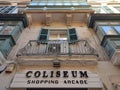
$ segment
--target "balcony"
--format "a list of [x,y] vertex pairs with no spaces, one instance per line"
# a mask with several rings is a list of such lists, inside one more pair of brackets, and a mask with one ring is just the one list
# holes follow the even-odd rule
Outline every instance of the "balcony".
[[54,55],[52,56],[67,55],[69,56],[74,55],[96,55],[95,50],[90,46],[86,40],[80,40],[76,42],[71,43],[69,44],[67,40],[51,40],[47,41],[47,43],[44,41],[39,41],[39,45],[36,40],[30,40],[26,46],[20,50],[19,51],[17,55],[20,56],[32,56],[30,55],[35,56],[43,56],[48,55],[46,56]]
[[[97,56],[98,56],[96,52],[89,44],[86,40],[79,40],[75,42],[70,43],[69,44],[67,40],[48,40],[47,42],[41,41],[39,41],[39,43],[35,40],[30,40],[26,46],[18,51],[17,55],[18,59],[18,62],[23,64],[27,63],[26,64],[30,63],[31,60],[31,64],[35,63],[38,64],[40,60],[41,61],[43,62],[48,61],[46,62],[53,60],[59,60],[66,61],[70,60],[71,61],[75,60],[86,61],[92,60],[95,61],[97,60]],[[27,61],[28,61],[29,59],[29,62],[24,62]]]

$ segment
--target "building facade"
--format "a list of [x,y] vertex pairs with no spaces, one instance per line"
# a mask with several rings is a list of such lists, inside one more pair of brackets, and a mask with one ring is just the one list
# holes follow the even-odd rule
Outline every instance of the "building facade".
[[[3,90],[9,89],[12,90],[37,90],[50,89],[54,90],[60,89],[69,90],[67,89],[74,90],[119,90],[120,88],[120,72],[119,68],[120,63],[119,54],[119,39],[120,21],[119,23],[120,16],[119,5],[115,4],[117,2],[107,3],[106,1],[104,6],[102,2],[94,2],[83,0],[33,0],[26,4],[28,5],[22,7],[17,4],[17,9],[16,13],[12,13],[15,9],[11,12],[8,10],[10,6],[6,7],[2,7],[0,10],[2,14],[0,16],[1,23],[0,28],[0,49],[1,53],[0,56],[2,65],[7,64],[7,67],[2,69],[1,72],[0,80],[8,77],[11,79],[6,79],[6,83],[2,86],[0,84],[0,89]],[[8,28],[8,31],[13,30],[11,34],[5,36],[2,32],[6,30],[5,27],[7,27],[12,25],[12,29]],[[9,52],[5,50],[8,48]]]

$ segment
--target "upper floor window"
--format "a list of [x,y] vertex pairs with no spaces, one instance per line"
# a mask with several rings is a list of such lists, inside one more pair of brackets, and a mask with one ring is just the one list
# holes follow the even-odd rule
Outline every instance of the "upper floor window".
[[117,34],[114,29],[110,26],[102,26],[102,30],[104,31],[106,35],[117,35]]

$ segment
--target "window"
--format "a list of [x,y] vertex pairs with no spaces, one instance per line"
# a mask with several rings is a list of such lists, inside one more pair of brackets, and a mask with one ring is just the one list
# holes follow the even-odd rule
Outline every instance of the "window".
[[113,41],[115,45],[115,48],[120,48],[120,40],[117,40]]
[[114,26],[115,30],[120,34],[120,26]]
[[66,6],[70,6],[72,4],[69,2],[64,2],[65,7]]
[[49,36],[49,40],[67,40],[68,35],[67,34],[67,30],[61,30],[57,29],[59,30],[55,29],[57,30],[52,30],[48,31],[50,32]]
[[84,2],[79,3],[82,5],[88,5],[88,3]]
[[47,5],[49,6],[53,6],[55,4],[52,2],[48,2]]
[[76,2],[71,3],[75,6],[78,6],[80,4]]
[[2,32],[3,35],[10,35],[13,30],[14,30],[15,26],[7,26]]
[[32,6],[35,6],[39,3],[37,2],[33,2],[29,4]]
[[4,39],[0,39],[0,46],[3,42],[4,41],[6,40]]
[[46,4],[46,2],[42,1],[38,4],[41,6],[45,6]]
[[56,5],[59,6],[63,5],[62,2],[56,2]]
[[117,34],[114,29],[110,26],[102,26],[102,30],[104,31],[106,35],[117,35]]
[[[114,1],[120,1],[118,0],[100,0],[96,2],[107,2]],[[93,1],[95,2],[97,1],[95,0],[86,0],[90,2],[90,1],[94,2]]]
[[0,26],[0,33],[2,30],[3,26]]

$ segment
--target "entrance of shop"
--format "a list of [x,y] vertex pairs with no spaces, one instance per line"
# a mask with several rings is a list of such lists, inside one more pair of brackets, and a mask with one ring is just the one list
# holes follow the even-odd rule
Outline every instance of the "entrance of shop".
[[86,88],[28,88],[25,90],[89,90]]

